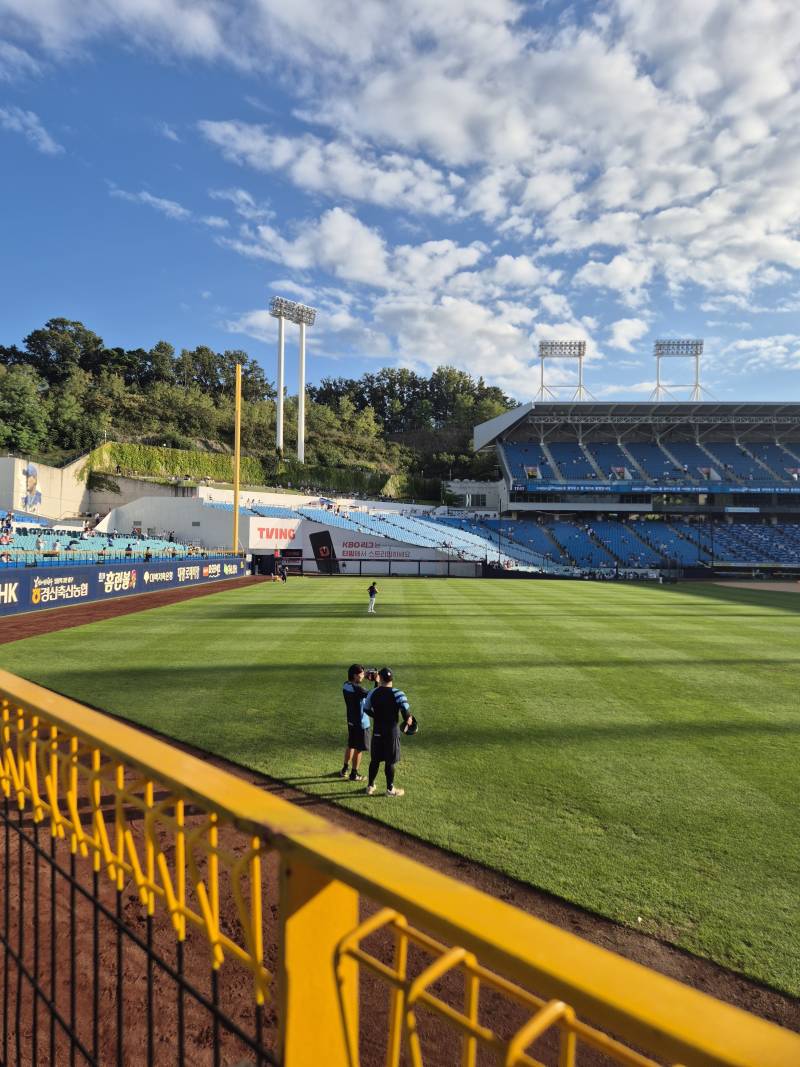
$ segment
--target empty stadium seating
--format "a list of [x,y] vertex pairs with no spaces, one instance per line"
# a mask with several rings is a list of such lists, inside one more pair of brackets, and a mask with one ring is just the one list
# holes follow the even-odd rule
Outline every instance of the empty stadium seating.
[[617,444],[605,442],[594,442],[588,448],[600,468],[609,479],[615,479],[624,478],[626,470],[631,479],[638,479],[639,475],[628,457]]
[[598,478],[596,472],[584,453],[580,445],[576,442],[553,442],[548,444],[550,452],[562,476],[565,481],[590,480]]
[[682,469],[678,468],[662,449],[654,442],[626,442],[626,447],[637,463],[644,471],[646,475],[654,480],[678,481],[683,475]]
[[[762,461],[779,480],[793,480],[791,472],[800,470],[800,461],[788,451],[778,444],[770,443],[748,444],[749,449],[756,458]],[[794,450],[800,452],[800,444]]]
[[[563,482],[591,482],[601,480],[587,453],[593,458],[602,473],[603,481],[628,480],[677,484],[682,483],[701,484],[706,481],[740,483],[781,484],[800,479],[791,472],[800,472],[800,461],[778,444],[753,444],[744,449],[732,441],[703,441],[703,447],[694,442],[664,439],[663,446],[655,441],[626,442],[625,447],[630,456],[615,442],[595,442],[582,446],[576,441],[548,442],[547,447],[556,465],[555,470],[539,442],[504,442],[498,445],[513,482],[541,481],[556,484]],[[800,442],[794,445],[800,455]]]
[[680,478],[682,472],[694,481],[708,480],[710,476],[710,470],[714,470],[720,479],[724,480],[724,467],[713,459],[698,445],[694,442],[670,441],[665,444],[670,454],[677,460],[679,470],[673,472]]
[[512,479],[524,482],[537,479],[552,481],[558,480],[556,474],[539,444],[534,442],[524,443],[515,443],[505,442],[502,447]]
[[769,482],[776,480],[755,460],[734,443],[710,442],[707,447],[720,463],[714,464],[723,480],[730,473],[745,481]]

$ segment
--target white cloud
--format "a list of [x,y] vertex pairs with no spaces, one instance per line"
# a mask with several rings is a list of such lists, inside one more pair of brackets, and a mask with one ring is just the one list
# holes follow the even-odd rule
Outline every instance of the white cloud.
[[620,253],[607,262],[594,261],[584,264],[576,274],[574,280],[576,284],[608,289],[618,292],[625,302],[634,305],[641,303],[643,296],[643,288],[650,279],[654,266],[643,257],[627,255]]
[[610,345],[617,349],[630,352],[634,351],[634,342],[641,339],[648,332],[649,326],[646,320],[638,318],[623,318],[611,323]]
[[221,238],[222,243],[243,254],[276,262],[297,270],[320,268],[343,280],[374,286],[386,285],[387,279],[386,246],[379,233],[363,224],[359,219],[340,208],[333,208],[322,215],[319,220],[307,223],[300,227],[297,236],[291,239],[284,237],[271,225],[263,224],[256,227],[254,232],[247,230],[241,239]]
[[9,82],[39,74],[42,66],[25,50],[7,41],[0,40],[0,82],[4,81]]
[[166,122],[162,121],[157,126],[158,132],[166,139],[175,142],[181,142],[181,139],[175,129]]
[[64,151],[63,147],[54,140],[44,127],[39,118],[34,112],[25,110],[15,106],[0,107],[0,128],[10,132],[20,133],[37,151],[47,155],[57,155]]
[[227,159],[263,172],[283,171],[300,188],[334,198],[344,198],[437,215],[454,211],[455,199],[445,174],[421,160],[394,153],[378,155],[341,142],[325,142],[315,136],[291,137],[271,134],[265,126],[235,121],[201,121],[197,125],[206,138],[220,149]]
[[800,370],[800,335],[792,334],[784,334],[765,337],[738,340],[726,346],[723,353],[729,366],[743,372],[752,372],[768,370]]
[[[242,226],[235,235],[216,238],[243,253],[300,272],[293,283],[319,290],[319,271],[356,294],[341,318],[341,336],[355,336],[353,322],[402,306],[410,318],[398,350],[406,360],[426,358],[410,351],[428,337],[425,315],[448,325],[459,308],[481,336],[476,360],[505,367],[508,380],[521,371],[520,338],[526,329],[601,330],[620,351],[630,351],[645,320],[603,309],[603,290],[636,309],[661,287],[675,301],[700,286],[704,309],[757,313],[796,311],[800,252],[800,68],[800,6],[793,0],[677,0],[671,5],[635,0],[610,0],[597,18],[581,20],[570,7],[537,11],[513,0],[395,0],[298,0],[288,8],[272,0],[249,0],[239,5],[213,0],[82,0],[0,0],[6,45],[0,68],[35,73],[30,64],[74,55],[98,37],[152,49],[159,55],[219,60],[281,80],[291,99],[291,126],[273,112],[266,127],[233,118],[201,122],[201,133],[230,159],[263,175],[286,177],[297,190],[335,203],[293,209],[316,217],[278,227],[269,206],[241,188],[211,193]],[[396,211],[426,213],[427,231],[396,244]],[[150,206],[176,218],[185,218],[181,204],[154,197]],[[779,334],[767,351],[791,360],[793,344]],[[460,327],[453,336],[459,355],[471,342]],[[384,225],[378,208],[392,210],[391,224]]]
[[131,202],[143,204],[174,220],[185,221],[192,218],[192,213],[176,201],[152,195],[144,190],[137,193],[132,193],[112,186],[110,190],[111,196]]
[[228,220],[223,217],[214,215],[210,215],[206,216],[203,216],[200,220],[203,224],[213,229],[226,229],[229,225]]
[[274,213],[267,205],[257,203],[250,193],[240,188],[230,188],[219,190],[211,190],[208,195],[213,199],[231,203],[234,209],[239,216],[250,221],[262,221],[273,217]]

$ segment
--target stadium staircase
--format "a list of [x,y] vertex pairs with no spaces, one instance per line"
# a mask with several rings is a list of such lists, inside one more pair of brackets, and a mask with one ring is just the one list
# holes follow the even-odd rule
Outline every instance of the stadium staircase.
[[[640,530],[640,523],[632,521],[626,523],[627,531],[645,548],[654,553],[660,565],[668,561],[669,557],[659,546],[651,542],[648,538],[644,536],[644,532]],[[667,526],[663,522],[660,526]]]
[[785,475],[779,475],[776,471],[772,470],[768,464],[737,439],[736,443],[740,450],[752,460],[757,466],[765,471],[768,476],[767,480],[762,478],[760,480],[774,481],[779,482],[785,482]]
[[[667,446],[660,438],[657,438],[657,444],[660,449],[666,456],[676,469],[676,474],[679,470],[682,477],[694,484],[699,480],[692,471],[691,466],[685,462],[681,462],[678,458]],[[684,469],[685,465],[689,467],[689,471]]]
[[642,480],[646,482],[650,482],[650,477],[643,467],[638,462],[621,439],[617,443],[620,450],[629,462],[625,465]]
[[554,472],[556,481],[563,482],[564,478],[549,447],[543,439],[540,444],[540,448],[552,470]]
[[580,447],[587,461],[595,473],[598,479],[603,481],[607,480],[607,476],[603,471],[589,448],[580,441]]
[[709,447],[698,441],[698,446],[709,459],[712,467],[719,475],[721,480],[732,482],[738,484],[742,484],[744,480],[736,469],[737,465],[731,463],[730,458],[726,459],[721,458],[724,448],[721,443],[712,443],[713,447],[718,450],[717,454],[713,453]]
[[779,443],[777,446],[787,453],[793,462],[792,465],[795,466],[800,467],[800,447],[799,445],[797,453],[789,449],[786,445]]
[[509,484],[516,480],[513,475],[503,446],[498,442],[496,449],[499,458],[501,470],[504,479]]

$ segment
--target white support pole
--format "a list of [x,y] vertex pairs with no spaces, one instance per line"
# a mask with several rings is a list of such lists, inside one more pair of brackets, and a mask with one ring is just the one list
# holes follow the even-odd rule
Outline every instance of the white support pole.
[[695,377],[694,388],[692,396],[692,400],[699,401],[703,398],[701,397],[700,378],[700,355],[696,351],[695,356]]
[[284,355],[285,333],[285,318],[281,315],[278,319],[278,356],[277,379],[276,424],[276,450],[282,454],[284,447],[284,394],[285,390],[284,379]]
[[582,402],[584,398],[583,375],[583,359],[580,355],[578,358],[579,368],[579,375],[578,400]]
[[298,409],[297,414],[297,457],[299,462],[304,463],[305,423],[305,364],[306,360],[305,343],[306,323],[300,320],[299,327],[300,332],[299,353]]

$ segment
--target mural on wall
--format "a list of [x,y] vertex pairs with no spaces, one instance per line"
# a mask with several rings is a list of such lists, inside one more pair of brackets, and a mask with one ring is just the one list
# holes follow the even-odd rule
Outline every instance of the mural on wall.
[[20,506],[23,511],[33,513],[37,513],[42,503],[42,495],[38,483],[38,469],[34,464],[28,463],[22,469],[22,477],[24,485],[24,490],[21,497]]

